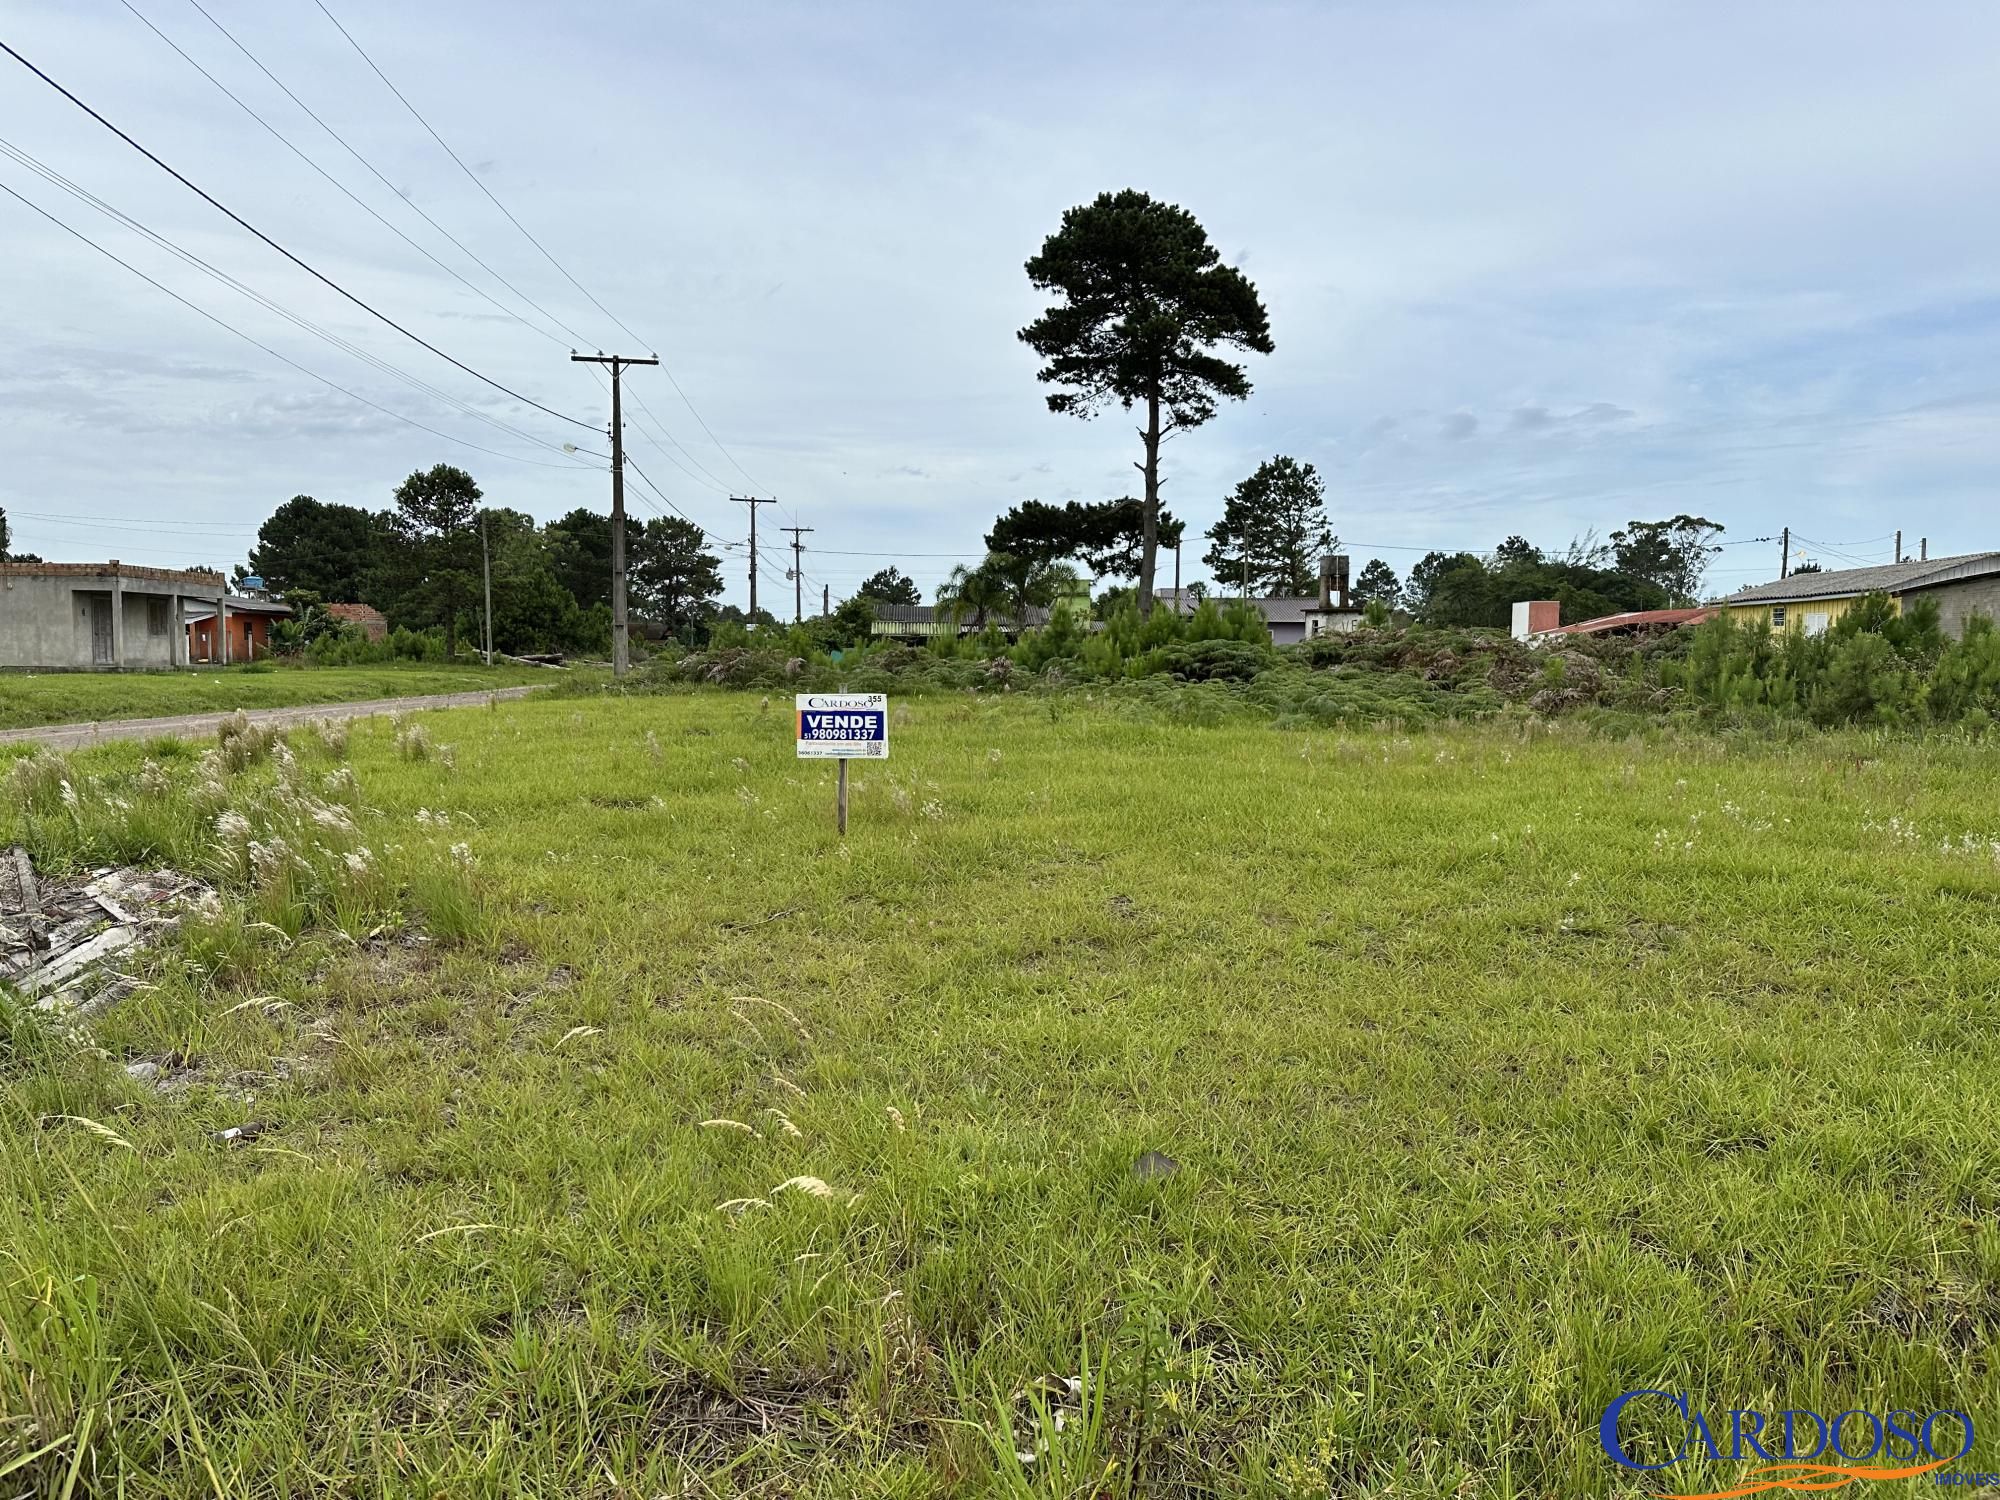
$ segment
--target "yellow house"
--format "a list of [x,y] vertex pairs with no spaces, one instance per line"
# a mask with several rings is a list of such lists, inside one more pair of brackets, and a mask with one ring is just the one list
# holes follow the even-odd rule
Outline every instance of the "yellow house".
[[1888,595],[1897,613],[1921,596],[1937,601],[1942,629],[1948,636],[1962,637],[1967,618],[1981,613],[2000,622],[2000,552],[1983,552],[1836,571],[1799,573],[1775,582],[1749,587],[1718,601],[1738,624],[1762,619],[1774,629],[1791,629],[1815,636],[1828,628],[1861,598],[1876,591]]

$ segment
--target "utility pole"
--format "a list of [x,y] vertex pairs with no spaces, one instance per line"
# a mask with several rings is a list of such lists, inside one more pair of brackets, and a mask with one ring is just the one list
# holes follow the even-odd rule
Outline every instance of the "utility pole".
[[1904,560],[1902,548],[1902,532],[1900,528],[1895,532],[1895,561],[1899,564]]
[[1927,537],[1920,539],[1920,552],[1919,561],[1927,560]]
[[830,617],[830,585],[823,585],[822,612],[822,618]]
[[607,365],[611,373],[611,423],[610,428],[612,495],[612,627],[614,676],[624,676],[629,666],[629,653],[623,474],[622,420],[620,378],[623,367],[659,364],[657,357],[608,356],[600,352],[592,357],[572,352],[572,361]]
[[750,506],[749,555],[749,612],[753,625],[758,609],[758,563],[756,521],[757,508],[760,504],[773,503],[772,499],[750,496],[730,496],[733,503],[744,503]]
[[1174,610],[1177,615],[1185,613],[1182,607],[1181,541],[1177,541],[1174,550]]
[[795,588],[795,624],[802,623],[802,578],[801,561],[802,543],[800,538],[803,534],[811,532],[815,528],[796,526],[778,528],[793,535],[791,546],[794,553],[794,563],[792,571]]
[[491,575],[486,513],[483,509],[479,512],[482,553],[482,568],[484,591],[484,654],[486,666],[492,666],[493,651]]
[[1790,535],[1789,526],[1785,526],[1782,530],[1781,539],[1781,563],[1780,580],[1789,577],[1789,548]]

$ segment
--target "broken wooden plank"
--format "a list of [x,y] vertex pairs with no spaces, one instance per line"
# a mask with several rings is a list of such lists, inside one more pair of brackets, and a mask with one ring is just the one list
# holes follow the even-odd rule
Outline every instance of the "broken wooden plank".
[[110,928],[69,951],[51,959],[36,969],[28,972],[18,980],[18,986],[24,993],[35,994],[61,984],[91,964],[133,945],[140,938],[137,927],[121,926]]

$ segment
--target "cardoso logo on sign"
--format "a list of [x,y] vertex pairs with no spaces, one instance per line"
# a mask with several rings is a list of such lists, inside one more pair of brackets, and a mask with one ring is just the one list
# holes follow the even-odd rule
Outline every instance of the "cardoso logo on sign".
[[1770,1413],[1744,1408],[1704,1415],[1685,1394],[1642,1389],[1622,1393],[1605,1408],[1599,1423],[1600,1443],[1608,1457],[1626,1468],[1645,1471],[1665,1470],[1686,1462],[1751,1463],[1739,1482],[1718,1489],[1666,1493],[1665,1500],[1727,1500],[1778,1491],[1815,1492],[1844,1488],[1853,1482],[1906,1479],[1929,1474],[1937,1484],[1984,1484],[1994,1476],[1939,1471],[1971,1453],[1975,1424],[1968,1413],[1949,1409],[1924,1412],[1901,1409],[1879,1412],[1854,1407],[1829,1416],[1802,1407]]

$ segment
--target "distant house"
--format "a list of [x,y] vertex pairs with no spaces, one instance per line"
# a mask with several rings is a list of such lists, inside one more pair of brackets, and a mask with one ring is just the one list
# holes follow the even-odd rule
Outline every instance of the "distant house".
[[1978,613],[2000,621],[2000,552],[1982,552],[1841,570],[1801,573],[1778,581],[1746,588],[1717,601],[1739,623],[1762,620],[1775,629],[1799,630],[1811,636],[1823,632],[1859,599],[1874,591],[1887,594],[1898,613],[1921,597],[1936,600],[1942,629],[1950,636],[1962,637],[1967,619]]
[[330,603],[324,606],[327,614],[344,625],[358,628],[368,641],[377,642],[386,639],[389,628],[386,617],[377,609],[361,603]]
[[[1315,596],[1275,596],[1242,600],[1262,613],[1275,645],[1295,644],[1327,635],[1352,633],[1362,621],[1363,611],[1349,604],[1346,556],[1334,555],[1321,559],[1319,593]],[[1156,589],[1155,598],[1183,615],[1192,615],[1201,601],[1184,590]],[[1210,595],[1221,608],[1231,601],[1226,596]]]
[[0,562],[0,666],[52,670],[107,670],[164,669],[187,664],[188,656],[184,623],[190,604],[214,613],[227,588],[220,573],[138,567],[114,561],[103,563]]
[[229,596],[206,608],[187,611],[187,660],[197,664],[220,664],[258,660],[272,655],[271,630],[274,623],[293,614],[292,606],[276,599]]
[[1558,601],[1519,601],[1514,604],[1512,633],[1516,639],[1528,641],[1552,640],[1570,636],[1638,635],[1701,623],[1719,613],[1716,606],[1709,606],[1620,612],[1566,625],[1560,624],[1560,605]]

